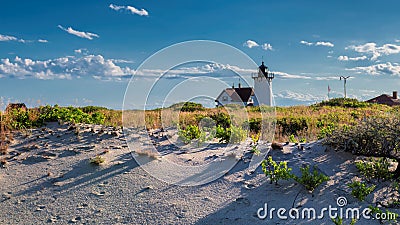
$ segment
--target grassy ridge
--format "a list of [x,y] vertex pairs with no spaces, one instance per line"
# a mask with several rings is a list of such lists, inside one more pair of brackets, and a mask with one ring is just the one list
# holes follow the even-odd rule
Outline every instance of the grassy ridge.
[[[391,107],[383,105],[370,104],[351,99],[334,99],[309,106],[276,107],[276,122],[275,141],[288,141],[290,137],[299,140],[301,139],[309,141],[320,139],[331,133],[336,129],[357,124],[365,118],[374,117],[379,117],[383,115],[390,114],[400,115],[400,107]],[[160,128],[163,126],[171,126],[179,123],[180,127],[184,128],[190,125],[198,125],[201,120],[208,117],[213,119],[217,125],[227,128],[233,125],[239,127],[248,126],[252,132],[257,133],[261,125],[261,115],[259,107],[249,107],[245,108],[236,106],[230,106],[226,108],[217,108],[207,109],[198,104],[188,104],[178,104],[162,110],[161,109],[151,110],[145,112],[137,110],[127,111],[124,114],[124,121],[132,126],[145,126],[148,128]],[[122,126],[122,111],[118,110],[112,110],[101,107],[90,106],[77,108],[75,107],[43,106],[42,107],[29,109],[25,111],[14,110],[6,114],[2,113],[2,120],[10,130],[32,128],[42,126],[45,122],[58,121],[77,123],[88,123],[101,124],[111,126]],[[270,111],[267,116],[275,117],[275,112]]]

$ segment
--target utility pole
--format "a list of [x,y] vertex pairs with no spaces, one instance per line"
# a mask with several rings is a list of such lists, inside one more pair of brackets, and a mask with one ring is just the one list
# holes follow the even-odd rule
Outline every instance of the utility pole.
[[344,82],[344,98],[347,98],[346,89],[346,87],[347,79],[351,77],[350,76],[344,77],[345,76],[340,76],[340,80],[343,80]]

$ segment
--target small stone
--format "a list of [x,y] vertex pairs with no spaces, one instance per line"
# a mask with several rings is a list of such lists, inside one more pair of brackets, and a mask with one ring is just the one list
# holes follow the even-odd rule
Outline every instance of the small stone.
[[3,198],[4,200],[8,200],[11,199],[12,195],[12,193],[10,192],[6,192],[8,193],[3,193]]
[[36,211],[42,211],[46,208],[45,207],[44,205],[38,205],[38,208],[37,206]]
[[274,142],[271,144],[271,148],[274,150],[282,150],[283,149],[283,145],[280,143]]
[[105,195],[105,191],[100,191],[102,192],[93,192],[91,193],[97,196],[104,196]]

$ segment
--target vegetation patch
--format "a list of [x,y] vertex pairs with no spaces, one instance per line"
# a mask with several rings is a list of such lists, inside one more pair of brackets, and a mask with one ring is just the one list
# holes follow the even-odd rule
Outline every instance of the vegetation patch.
[[266,176],[270,179],[271,185],[273,182],[277,185],[279,180],[287,180],[292,178],[295,176],[291,173],[292,169],[293,168],[289,168],[286,161],[282,161],[279,163],[273,160],[271,156],[269,156],[267,160],[263,160],[261,164],[262,168],[262,170]]
[[301,172],[301,176],[299,177],[295,177],[294,179],[298,182],[304,185],[305,188],[311,192],[312,192],[321,184],[329,180],[329,177],[319,172],[316,166],[314,166],[312,170],[310,170],[310,166],[308,165],[301,168],[300,167]]
[[373,179],[377,179],[378,181],[391,179],[393,176],[389,169],[391,165],[391,160],[387,158],[384,157],[376,159],[371,157],[364,161],[358,161],[355,163],[357,168],[362,175],[367,179],[369,180]]
[[104,163],[105,162],[105,158],[99,155],[98,156],[94,156],[96,157],[90,159],[90,163],[92,164],[99,165]]
[[[400,118],[395,115],[384,115],[386,116],[367,118],[352,127],[343,127],[336,130],[324,140],[323,144],[330,146],[339,151],[347,151],[360,156],[384,158],[383,161],[377,161],[366,164],[359,164],[360,173],[363,173],[369,177],[372,176],[375,178],[386,179],[388,176],[387,163],[386,159],[391,159],[399,163],[400,161],[400,128]],[[396,169],[393,173],[394,178],[400,177],[400,165]],[[372,174],[368,176],[367,172],[371,172]],[[368,171],[369,167],[373,170]]]
[[367,196],[368,195],[374,191],[376,187],[376,185],[367,186],[367,184],[363,182],[357,181],[355,181],[348,185],[352,190],[351,194],[355,197],[361,201],[364,201]]

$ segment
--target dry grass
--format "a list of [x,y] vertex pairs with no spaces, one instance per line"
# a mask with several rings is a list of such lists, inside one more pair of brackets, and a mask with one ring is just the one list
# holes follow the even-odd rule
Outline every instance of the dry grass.
[[153,159],[158,159],[160,156],[158,152],[157,151],[153,151],[149,149],[138,149],[134,151],[136,152],[134,153],[136,153],[141,156],[146,156]]
[[[164,127],[175,127],[178,123],[182,126],[189,125],[196,125],[200,118],[209,117],[221,113],[230,114],[233,125],[239,126],[243,124],[243,122],[256,119],[262,119],[270,121],[276,120],[276,130],[271,123],[267,123],[267,127],[262,130],[267,131],[266,137],[274,136],[274,141],[280,142],[284,142],[288,141],[291,134],[295,134],[296,140],[305,139],[308,141],[313,141],[319,138],[322,130],[330,126],[334,127],[338,127],[346,125],[354,125],[360,122],[364,118],[400,111],[399,109],[383,105],[369,105],[371,106],[356,108],[350,108],[335,106],[304,106],[276,107],[276,111],[272,110],[261,113],[255,108],[248,108],[234,107],[222,108],[224,107],[206,109],[201,111],[187,112],[181,112],[171,108],[159,110],[150,110],[146,111],[134,110],[124,112],[124,126],[139,127],[150,129],[158,129]],[[304,129],[296,130],[295,133],[289,133],[285,131],[282,122],[289,121],[288,127],[292,126],[290,121],[300,119],[306,121],[306,126]],[[275,129],[275,133],[271,132]]]
[[[261,113],[258,107],[251,107],[245,108],[236,106],[212,108],[191,112],[183,112],[173,108],[150,110],[125,110],[127,111],[102,109],[98,111],[105,116],[104,125],[119,127],[124,126],[124,127],[153,129],[177,127],[178,124],[182,127],[189,125],[197,125],[200,120],[205,117],[210,117],[222,113],[230,115],[233,125],[238,126],[242,126],[246,121],[257,120],[261,120],[268,121],[263,130],[262,139],[269,141],[285,142],[289,140],[289,136],[293,134],[297,140],[304,139],[311,141],[317,140],[321,135],[321,130],[332,127],[334,128],[346,125],[354,125],[360,122],[364,118],[390,113],[398,113],[400,116],[400,107],[390,107],[382,105],[367,105],[366,107],[354,108],[350,108],[335,106],[304,106],[276,107],[276,111],[267,109],[267,112]],[[0,150],[6,151],[8,140],[6,133],[2,131],[0,136],[1,143]],[[36,121],[40,114],[39,109],[28,109],[29,120]],[[294,128],[293,122],[297,120],[305,121],[306,125],[304,128]],[[9,116],[2,114],[3,121],[9,124],[10,120]],[[274,140],[269,140],[271,136],[274,136]],[[276,120],[276,130],[273,122]]]
[[9,144],[13,139],[12,133],[7,129],[5,120],[5,116],[1,111],[0,114],[0,154],[6,154],[8,150]]
[[105,162],[105,158],[99,155],[95,156],[95,157],[90,159],[90,163],[92,164],[99,165],[103,164]]

